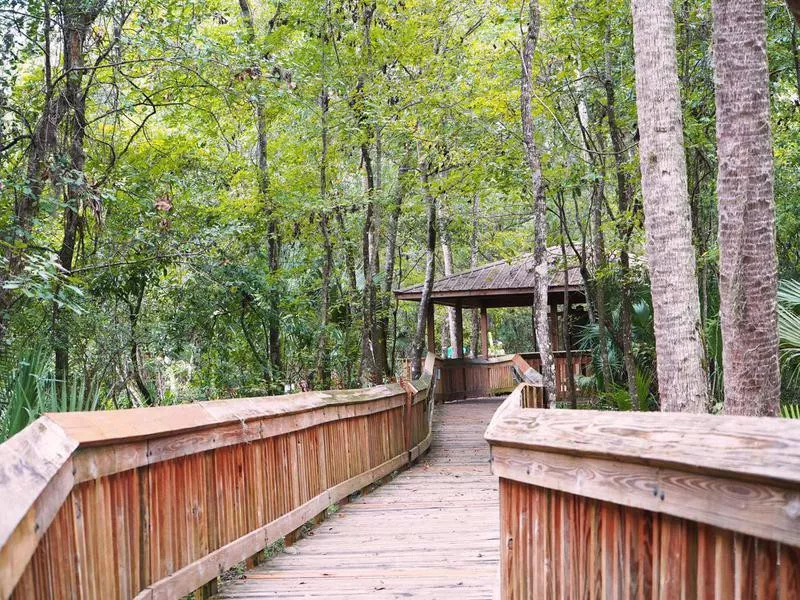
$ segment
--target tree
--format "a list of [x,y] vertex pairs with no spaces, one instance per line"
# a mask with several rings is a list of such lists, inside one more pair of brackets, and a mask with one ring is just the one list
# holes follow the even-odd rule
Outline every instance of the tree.
[[653,300],[658,382],[662,411],[703,412],[707,410],[707,387],[699,303],[687,186],[680,97],[677,74],[674,15],[669,0],[633,0],[632,5],[634,37],[637,105],[640,137],[640,162],[647,242],[647,251]]
[[533,303],[535,330],[544,385],[551,407],[555,404],[555,369],[551,345],[550,330],[548,318],[548,294],[550,278],[549,253],[547,249],[547,207],[542,178],[540,158],[533,131],[533,118],[531,107],[533,81],[532,70],[532,63],[540,27],[540,15],[538,0],[530,0],[528,7],[528,22],[521,53],[522,72],[520,97],[523,139],[525,148],[525,156],[531,179],[531,186],[534,202],[533,214],[535,222],[534,249],[534,299]]
[[435,270],[437,215],[436,200],[430,190],[429,173],[429,166],[426,160],[421,163],[421,178],[426,209],[426,263],[423,290],[416,317],[416,325],[412,348],[412,365],[411,369],[412,377],[416,379],[420,376],[422,367],[422,357],[425,344],[425,336],[427,315],[432,302],[431,295],[433,285]]
[[713,1],[713,32],[718,161],[717,191],[719,208],[720,302],[725,404],[726,414],[777,415],[779,410],[780,380],[777,317],[777,270],[770,119],[769,76],[766,42],[765,6],[763,0]]

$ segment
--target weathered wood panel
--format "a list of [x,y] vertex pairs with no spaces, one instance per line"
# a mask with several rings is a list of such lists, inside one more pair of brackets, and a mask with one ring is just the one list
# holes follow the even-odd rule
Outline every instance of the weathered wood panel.
[[0,447],[0,464],[14,467],[0,478],[0,497],[14,508],[0,520],[0,598],[174,598],[193,591],[231,566],[251,556],[325,510],[331,504],[408,464],[429,446],[433,360],[428,358],[424,377],[415,382],[361,390],[313,393],[266,399],[247,399],[160,409],[47,416]]
[[658,599],[771,600],[800,599],[800,427],[785,419],[676,414],[524,409],[527,391],[520,385],[497,411],[485,435],[491,446],[493,472],[500,476],[501,580],[503,598]]
[[[519,372],[522,361],[538,372],[540,365],[538,355],[534,352],[489,359],[436,359],[436,365],[440,374],[440,380],[436,392],[436,402],[446,402],[474,398],[483,398],[510,393],[516,386],[518,382],[515,371]],[[564,352],[554,352],[555,365],[557,400],[567,399],[567,380],[568,366]],[[575,351],[573,355],[573,372],[575,376],[586,374],[591,364],[591,357],[586,353]]]
[[662,514],[628,507],[501,478],[500,487],[502,597],[509,600],[534,598],[647,600],[692,598],[699,600],[794,600],[800,597],[800,548]]
[[419,463],[378,488],[344,505],[328,520],[317,527],[306,537],[297,541],[290,550],[246,572],[244,578],[222,585],[217,598],[315,598],[329,600],[373,599],[386,600],[399,598],[477,600],[490,600],[497,577],[498,558],[497,479],[491,475],[488,463],[488,449],[481,435],[499,401],[483,400],[443,406],[436,411],[433,443],[430,453]]

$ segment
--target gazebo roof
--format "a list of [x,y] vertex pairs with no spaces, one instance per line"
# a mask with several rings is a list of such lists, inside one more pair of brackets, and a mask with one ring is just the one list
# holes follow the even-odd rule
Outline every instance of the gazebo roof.
[[[439,304],[453,305],[460,301],[463,307],[497,307],[530,306],[533,300],[533,279],[534,259],[533,254],[528,253],[509,260],[500,260],[435,280],[433,285],[432,296],[434,303]],[[565,274],[561,262],[561,252],[559,247],[548,248],[551,277],[549,288],[549,303],[562,303],[565,283]],[[570,265],[567,271],[567,290],[573,298],[584,295],[583,284],[578,265]],[[416,284],[393,292],[399,300],[420,301],[424,284]],[[574,254],[570,252],[572,259]]]

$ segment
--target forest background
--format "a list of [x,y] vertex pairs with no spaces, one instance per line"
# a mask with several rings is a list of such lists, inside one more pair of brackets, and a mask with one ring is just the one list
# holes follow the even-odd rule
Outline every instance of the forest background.
[[[463,0],[298,0],[291,2],[128,0],[1,0],[0,5],[0,222],[3,244],[0,268],[0,392],[5,436],[43,410],[140,406],[282,392],[303,382],[316,389],[368,385],[398,376],[416,326],[416,304],[396,304],[390,290],[423,281],[429,206],[436,208],[437,276],[533,251],[533,200],[520,123],[520,52],[527,15],[520,2]],[[607,408],[658,407],[652,310],[644,248],[631,14],[628,2],[591,1],[567,3],[542,1],[541,27],[533,64],[532,108],[547,205],[548,245],[569,247],[586,278],[591,320],[573,343],[593,353],[595,373],[578,383]],[[724,402],[719,316],[714,77],[710,1],[674,3],[688,182],[704,344],[713,411]],[[800,361],[800,179],[800,33],[784,3],[767,1],[767,14],[778,258],[783,403],[797,401]],[[492,335],[510,352],[532,349],[531,310],[492,311]],[[632,399],[626,381],[625,346],[634,360],[639,397]],[[446,311],[438,309],[437,332],[447,346]],[[473,331],[466,326],[467,344],[476,347]]]

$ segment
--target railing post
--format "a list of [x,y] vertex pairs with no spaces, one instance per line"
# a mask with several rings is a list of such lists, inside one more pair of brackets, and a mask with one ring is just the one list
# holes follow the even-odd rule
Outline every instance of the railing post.
[[414,387],[406,380],[401,378],[400,382],[406,394],[403,417],[405,450],[408,454],[409,461],[410,463],[410,454],[413,447],[413,402],[415,391]]

